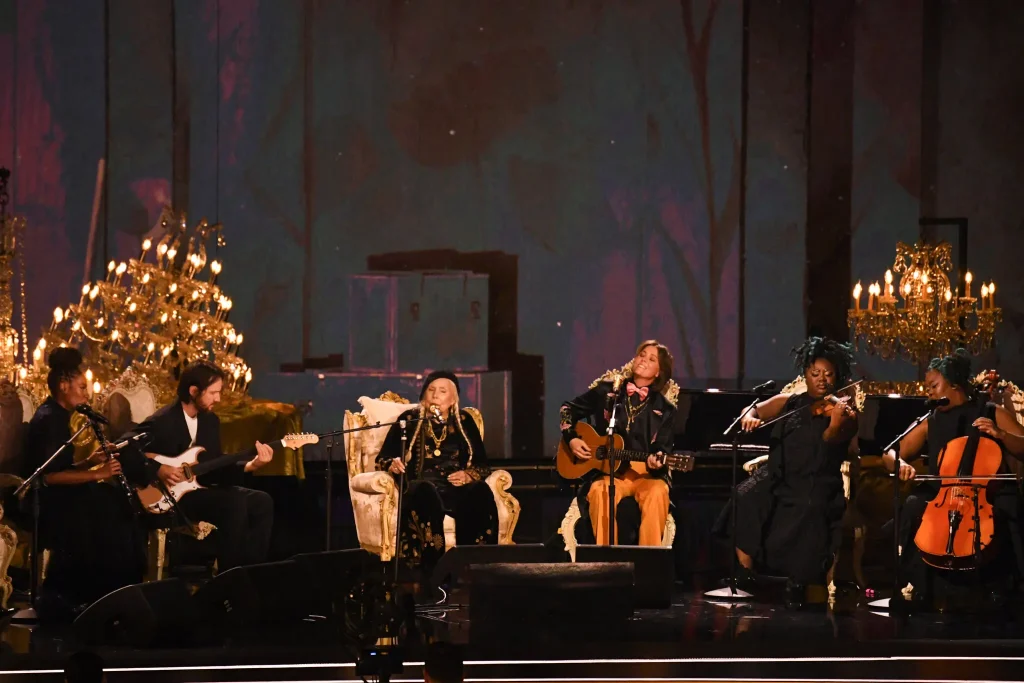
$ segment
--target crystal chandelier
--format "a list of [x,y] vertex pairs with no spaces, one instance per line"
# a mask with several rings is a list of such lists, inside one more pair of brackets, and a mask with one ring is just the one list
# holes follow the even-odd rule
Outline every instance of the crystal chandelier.
[[176,215],[166,207],[159,221],[165,232],[155,247],[150,239],[143,240],[140,257],[124,262],[109,262],[105,280],[84,284],[78,304],[55,308],[50,328],[42,334],[32,354],[32,362],[20,368],[20,383],[39,399],[45,397],[46,349],[71,345],[83,352],[91,392],[95,395],[130,367],[150,382],[162,400],[171,400],[175,390],[174,369],[196,360],[209,360],[226,372],[225,398],[243,396],[253,376],[238,352],[245,338],[227,321],[233,303],[215,283],[223,268],[219,260],[208,261],[206,243],[212,235],[219,247],[224,244],[220,224],[211,226],[204,219],[190,232],[184,214]]
[[[11,172],[5,168],[0,168],[0,379],[17,382],[17,360],[20,337],[15,325],[12,286],[14,279],[14,260],[20,254],[19,248],[26,221],[21,217],[9,215],[7,209],[9,198],[8,185]],[[24,265],[22,261],[19,265],[21,277],[21,310],[22,326],[24,327],[25,302],[24,297]]]
[[847,312],[851,335],[859,348],[863,345],[871,353],[887,360],[899,357],[918,364],[926,363],[929,359],[951,353],[957,348],[964,348],[975,355],[992,346],[996,325],[1002,320],[1002,311],[994,305],[995,282],[981,285],[979,299],[972,296],[973,274],[968,270],[964,275],[962,296],[959,283],[952,285],[949,274],[952,270],[952,248],[948,242],[931,245],[920,243],[913,246],[900,242],[897,246],[895,264],[884,275],[884,286],[876,282],[869,284],[867,306],[862,306],[863,285],[858,281],[853,289],[854,307]]

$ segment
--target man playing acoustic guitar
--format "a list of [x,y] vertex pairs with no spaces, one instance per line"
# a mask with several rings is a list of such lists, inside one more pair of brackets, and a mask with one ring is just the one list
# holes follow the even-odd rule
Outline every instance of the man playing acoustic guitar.
[[[607,373],[593,383],[585,393],[563,404],[560,411],[562,438],[578,461],[585,461],[595,456],[594,450],[577,434],[575,424],[582,420],[590,420],[602,435],[606,432],[613,402],[617,403],[615,433],[623,436],[625,449],[649,453],[645,469],[642,464],[619,470],[615,482],[616,509],[623,498],[635,497],[641,513],[639,545],[656,546],[661,544],[669,511],[669,475],[663,454],[672,450],[674,436],[672,426],[678,387],[671,379],[673,359],[667,348],[654,339],[640,344],[633,360],[620,370]],[[593,469],[585,478],[579,492],[580,513],[589,514],[597,544],[608,545],[608,529],[609,477]],[[615,543],[619,543],[619,527],[616,523]]]

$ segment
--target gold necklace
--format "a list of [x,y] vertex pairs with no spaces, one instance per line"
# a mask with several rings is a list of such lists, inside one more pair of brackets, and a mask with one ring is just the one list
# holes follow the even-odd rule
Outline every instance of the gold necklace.
[[439,457],[441,453],[440,447],[442,442],[446,439],[448,431],[448,426],[446,423],[442,430],[440,437],[436,436],[434,432],[432,423],[428,422],[428,435],[434,443],[434,448],[433,453],[434,457]]
[[642,401],[634,408],[628,398],[626,399],[625,405],[627,416],[627,431],[635,420],[643,411],[647,406],[647,398]]

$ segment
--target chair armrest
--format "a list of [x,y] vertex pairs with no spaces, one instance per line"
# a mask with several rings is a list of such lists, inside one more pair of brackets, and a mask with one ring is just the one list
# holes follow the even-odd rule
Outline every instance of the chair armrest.
[[509,472],[502,470],[493,470],[485,480],[488,485],[495,493],[505,492],[512,486],[512,478]]
[[381,471],[374,472],[366,472],[354,475],[350,480],[350,487],[352,491],[369,495],[389,494],[396,489],[394,479],[389,473]]
[[769,455],[762,455],[750,460],[743,464],[743,470],[749,474],[760,467],[767,463]]
[[504,470],[495,470],[486,478],[486,482],[492,491],[498,512],[499,532],[498,544],[512,544],[515,527],[518,521],[521,509],[520,502],[508,492],[512,484],[512,478],[510,473]]

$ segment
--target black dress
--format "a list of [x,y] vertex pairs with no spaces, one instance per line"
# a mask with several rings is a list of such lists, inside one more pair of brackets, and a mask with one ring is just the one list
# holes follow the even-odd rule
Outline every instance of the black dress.
[[[447,514],[455,520],[456,545],[498,544],[498,522],[497,509],[491,489],[484,480],[489,472],[486,452],[475,421],[464,409],[442,426],[428,420],[418,421],[419,408],[414,408],[402,414],[398,419],[407,420],[403,453],[402,427],[398,424],[391,426],[377,459],[379,469],[386,470],[394,458],[410,456],[406,460],[406,486],[403,496],[398,555],[406,566],[431,574],[437,562],[445,551],[444,518]],[[451,473],[466,470],[474,480],[461,486],[454,486],[446,479]]]
[[[823,436],[831,421],[827,415],[814,416],[808,407],[778,423],[773,429],[767,465],[737,489],[737,547],[752,557],[763,573],[783,575],[797,583],[823,583],[841,541],[841,525],[845,504],[841,466],[847,455],[852,436],[839,442],[825,443]],[[797,394],[788,399],[782,412],[787,412],[814,402],[808,394]],[[726,507],[716,526],[716,533],[727,535],[730,507]]]
[[[116,589],[143,580],[146,568],[144,532],[126,494],[120,487],[106,483],[93,482],[76,485],[44,486],[41,491],[40,546],[51,550],[43,589],[70,607],[89,603]],[[71,435],[71,414],[51,397],[37,410],[28,426],[24,443],[26,476],[45,462]],[[68,448],[47,467],[46,475],[72,469],[75,449]],[[140,469],[124,463],[125,474]]]

